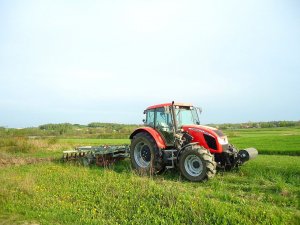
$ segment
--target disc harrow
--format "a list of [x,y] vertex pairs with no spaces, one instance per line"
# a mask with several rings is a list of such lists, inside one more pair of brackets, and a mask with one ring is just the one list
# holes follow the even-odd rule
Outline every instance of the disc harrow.
[[104,145],[102,146],[85,146],[77,147],[73,150],[71,150],[63,151],[63,155],[62,159],[64,162],[69,161],[80,161],[84,166],[88,166],[94,164],[98,165],[99,166],[107,166],[124,159],[129,157],[129,146],[125,145],[120,145],[110,146]]

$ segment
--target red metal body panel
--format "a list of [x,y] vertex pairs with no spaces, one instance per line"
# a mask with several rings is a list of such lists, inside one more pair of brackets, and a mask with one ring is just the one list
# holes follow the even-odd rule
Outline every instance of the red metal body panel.
[[154,129],[150,127],[141,127],[137,129],[130,135],[130,139],[132,139],[134,135],[140,132],[145,131],[149,133],[154,139],[156,141],[157,145],[160,149],[165,149],[166,147],[166,145],[160,134]]
[[[212,153],[221,153],[223,149],[222,150],[222,145],[219,143],[217,134],[214,132],[213,131],[217,129],[215,128],[205,126],[197,125],[185,125],[181,127],[183,128],[182,129],[187,132],[192,136],[194,137],[193,142],[198,142],[199,144],[200,145],[207,149]],[[216,140],[217,150],[210,148],[209,147],[206,142],[203,134],[206,134],[215,138]]]
[[[152,105],[154,106],[149,106],[146,110],[152,109],[159,108],[167,106],[171,106],[173,104],[171,103],[162,103],[164,104]],[[175,106],[192,106],[192,104],[186,103],[174,103]]]
[[150,106],[145,110],[153,109],[158,108],[159,108],[167,106],[171,106],[173,104],[171,103],[163,103],[165,104],[161,104]]

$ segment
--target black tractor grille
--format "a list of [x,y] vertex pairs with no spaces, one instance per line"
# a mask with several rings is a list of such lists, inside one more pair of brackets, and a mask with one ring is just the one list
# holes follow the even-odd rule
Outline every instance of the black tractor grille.
[[215,149],[213,150],[217,150],[217,146],[216,139],[213,137],[209,135],[205,134],[204,133],[204,138],[207,143],[208,147],[209,145],[209,148]]

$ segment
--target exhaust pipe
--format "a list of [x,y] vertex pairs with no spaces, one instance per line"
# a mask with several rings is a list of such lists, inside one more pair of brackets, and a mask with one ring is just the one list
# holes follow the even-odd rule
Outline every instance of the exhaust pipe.
[[258,155],[258,151],[254,148],[245,148],[247,149],[240,150],[238,153],[238,158],[241,164],[242,164],[249,160],[253,159]]

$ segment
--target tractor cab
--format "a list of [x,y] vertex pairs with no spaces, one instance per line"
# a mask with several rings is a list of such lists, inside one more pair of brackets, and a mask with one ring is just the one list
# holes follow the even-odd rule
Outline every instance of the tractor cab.
[[155,126],[161,126],[166,128],[167,130],[171,126],[173,130],[173,128],[179,128],[183,125],[192,124],[200,125],[200,121],[198,116],[198,112],[202,112],[200,108],[193,107],[193,106],[189,104],[179,103],[166,103],[164,104],[156,105],[148,107],[144,112],[146,115],[145,125],[147,125],[155,128]]
[[184,125],[200,125],[198,113],[202,111],[198,108],[196,108],[189,104],[177,103],[166,103],[164,104],[156,105],[148,107],[143,113],[146,114],[146,118],[144,121],[144,125],[152,128],[156,130],[161,135],[165,142],[167,146],[174,146],[174,135],[180,131]]

